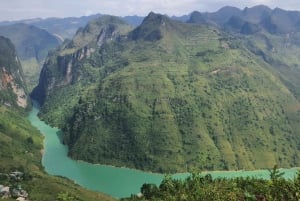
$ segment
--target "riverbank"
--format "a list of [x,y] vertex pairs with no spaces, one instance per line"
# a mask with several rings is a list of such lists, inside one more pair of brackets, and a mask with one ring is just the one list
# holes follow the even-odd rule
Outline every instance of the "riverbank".
[[[123,167],[116,167],[108,165],[96,164],[91,164],[86,162],[73,160],[67,156],[68,149],[67,146],[63,145],[59,137],[60,130],[56,128],[51,127],[39,119],[37,115],[39,110],[34,106],[28,117],[31,123],[40,130],[40,131],[44,136],[44,151],[42,163],[47,173],[60,176],[66,177],[72,180],[76,183],[90,190],[106,193],[116,198],[128,197],[132,194],[136,194],[140,192],[141,186],[145,183],[151,183],[159,185],[165,174],[152,173]],[[246,171],[241,170],[242,171],[205,171],[201,174],[210,174],[214,177],[223,177],[230,178],[243,176],[257,177],[266,179],[270,179],[268,170]],[[282,169],[285,173],[284,177],[288,179],[294,178],[299,168],[295,168],[293,169]],[[190,173],[179,173],[172,176],[175,178],[182,179],[187,177]]]

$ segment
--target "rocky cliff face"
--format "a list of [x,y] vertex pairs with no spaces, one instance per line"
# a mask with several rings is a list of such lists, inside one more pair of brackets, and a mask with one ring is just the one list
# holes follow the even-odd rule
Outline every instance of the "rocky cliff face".
[[39,76],[41,69],[41,67],[49,51],[56,48],[62,42],[54,36],[43,29],[38,28],[32,25],[18,23],[14,24],[0,27],[0,35],[1,35],[10,39],[14,45],[16,49],[17,55],[21,62],[27,87],[31,91],[38,83]]
[[38,86],[33,91],[31,95],[33,99],[39,101],[42,105],[48,93],[57,87],[68,85],[80,80],[84,74],[80,70],[80,66],[83,60],[90,59],[93,53],[103,45],[106,41],[121,40],[123,33],[131,29],[131,27],[117,17],[108,16],[104,16],[99,19],[94,20],[88,24],[85,28],[78,30],[72,41],[62,45],[58,51],[54,52],[48,56],[42,69]]
[[26,88],[21,65],[13,45],[9,39],[0,36],[0,80],[1,78],[0,85],[0,99],[1,103],[7,106],[16,106],[26,108],[28,104],[28,100]]

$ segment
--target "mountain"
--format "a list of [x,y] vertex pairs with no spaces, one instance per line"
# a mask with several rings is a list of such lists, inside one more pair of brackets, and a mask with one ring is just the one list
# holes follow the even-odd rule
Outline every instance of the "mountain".
[[10,25],[17,24],[25,24],[32,25],[41,29],[45,30],[50,33],[54,35],[55,35],[62,40],[73,37],[79,27],[82,27],[86,25],[89,21],[97,18],[101,16],[101,14],[97,14],[95,15],[86,16],[78,17],[56,18],[55,17],[43,19],[39,18],[33,19],[29,19],[14,21],[8,21],[0,22],[0,26]]
[[156,15],[155,13],[151,12],[144,20],[142,24],[130,33],[129,36],[131,39],[135,41],[140,40],[150,41],[154,42],[161,39],[164,35],[164,32],[167,32],[172,29],[176,29],[177,28],[172,26],[176,26],[176,24],[171,22],[167,16],[161,15]]
[[245,20],[255,24],[260,23],[261,20],[265,17],[266,17],[272,13],[272,9],[271,9],[268,7],[263,5],[259,5],[251,8],[246,7],[242,12],[242,15]]
[[[60,37],[64,39],[72,39],[79,27],[85,27],[89,22],[102,16],[102,14],[96,14],[94,15],[78,17],[58,18],[49,18],[37,21],[29,22],[31,24],[46,30],[51,33]],[[126,16],[122,18],[129,24],[133,26],[137,26],[140,25],[144,17],[133,15],[135,16]]]
[[24,24],[12,24],[14,25],[0,26],[0,35],[4,36],[10,39],[16,48],[17,54],[22,64],[24,72],[24,77],[28,86],[28,90],[30,91],[38,84],[38,79],[42,64],[48,53],[48,51],[55,49],[61,42],[60,40],[51,34],[46,31],[36,27],[32,25]]
[[[299,115],[300,105],[298,97],[300,90],[296,76],[299,71],[298,65],[290,66],[292,62],[296,62],[297,54],[289,55],[293,60],[283,62],[283,55],[275,52],[285,44],[293,44],[289,53],[300,47],[280,35],[272,35],[268,31],[247,36],[225,32],[210,23],[201,24],[180,22],[163,15],[151,13],[143,21],[141,25],[133,29],[119,18],[111,17],[99,18],[78,31],[73,40],[64,44],[56,51],[49,55],[42,70],[39,84],[32,93],[32,97],[42,104],[40,117],[53,125],[63,128],[65,134],[64,141],[69,147],[69,154],[72,158],[97,163],[128,167],[157,172],[179,172],[195,170],[271,168],[275,163],[282,167],[299,166]],[[243,12],[238,9],[226,8],[221,10],[230,19],[230,12]],[[297,40],[296,33],[292,40]],[[246,20],[239,16],[242,22]]]
[[[42,18],[29,19],[14,21],[4,21],[0,22],[0,26],[4,26],[16,24],[26,24],[33,25],[41,29],[45,30],[59,38],[59,39],[63,41],[65,39],[72,39],[73,37],[76,33],[79,28],[84,27],[92,20],[99,18],[103,14],[96,14],[94,15],[85,16],[79,17],[55,18],[55,17],[51,18],[41,19]],[[141,24],[144,18],[145,17],[141,16],[134,15],[132,16],[125,16],[121,18],[129,24],[136,27],[137,26]],[[172,16],[172,19],[184,22],[188,20],[189,19],[189,15],[184,15],[182,16]]]
[[[68,191],[68,195],[85,200],[93,201],[97,199],[106,200],[114,200],[108,196],[98,193],[89,191],[82,188],[67,179],[51,176],[46,174],[41,163],[42,158],[41,151],[43,147],[43,138],[37,129],[32,126],[26,117],[26,109],[30,107],[31,103],[28,99],[28,97],[21,66],[14,46],[11,41],[7,38],[0,36],[0,142],[1,146],[0,153],[0,179],[1,191],[5,186],[9,187],[13,196],[10,200],[16,199],[15,191],[24,190],[28,196],[30,200],[38,200],[42,201],[51,200],[55,200],[64,193]],[[19,174],[18,178],[11,176],[12,172]],[[1,192],[0,197],[3,198],[3,191]],[[18,189],[15,185],[18,184]]]
[[179,21],[184,22],[188,21],[190,18],[190,14],[186,14],[188,15],[176,16],[171,16],[171,19]]
[[207,19],[199,12],[197,11],[193,11],[195,12],[192,12],[188,20],[186,20],[186,22],[191,23],[195,23],[200,24],[207,23]]
[[[81,60],[85,60],[88,58],[93,57],[93,53],[100,47],[106,44],[107,41],[122,40],[122,35],[132,29],[132,27],[117,17],[108,16],[104,16],[100,18],[92,21],[84,28],[79,29],[73,39],[74,40],[64,43],[56,52],[52,52],[47,59],[42,70],[39,84],[32,93],[32,96],[42,104],[43,104],[45,99],[48,94],[48,89],[51,89],[59,85],[68,85],[82,79],[89,82],[94,82],[98,75],[90,72],[88,72],[94,68],[84,70],[81,66]],[[107,59],[112,59],[113,55],[108,54],[108,58],[104,57],[95,60],[96,63],[91,65],[98,65],[99,62],[102,63]],[[55,66],[61,66],[58,68],[52,68]],[[92,63],[94,59],[90,59]]]
[[127,16],[123,17],[124,21],[125,21],[129,24],[135,26],[137,26],[141,24],[144,18],[144,17],[133,15],[135,16]]
[[[103,14],[97,14],[93,15],[78,17],[56,18],[55,17],[43,19],[38,18],[34,19],[29,19],[14,21],[6,21],[0,22],[0,28],[1,30],[1,26],[5,26],[17,24],[25,24],[32,25],[39,28],[44,30],[52,34],[62,41],[66,39],[72,39],[73,37],[76,33],[79,28],[84,27],[91,21],[100,17]],[[144,17],[133,15],[135,16],[126,16],[122,18],[129,24],[133,26],[137,26],[140,25],[144,18]]]
[[[246,7],[245,9],[241,10],[237,8],[227,6],[222,8],[216,12],[212,13],[200,13],[195,11],[190,19],[194,23],[199,23],[193,19],[198,15],[198,19],[201,14],[201,22],[206,21],[221,28],[226,28],[224,29],[231,30],[232,28],[236,29],[238,24],[243,22],[243,24],[239,24],[239,32],[247,35],[256,33],[262,30],[267,31],[272,34],[284,34],[294,32],[299,32],[300,28],[299,26],[300,18],[300,11],[287,11],[279,8],[271,9],[266,6],[262,5],[258,5],[251,8]],[[236,33],[237,29],[232,32]]]
[[286,34],[286,33],[297,32],[300,30],[299,24],[300,18],[300,12],[298,11],[287,11],[277,8],[272,11],[270,15],[266,16],[261,22],[262,26],[271,33]]
[[1,82],[0,89],[0,97],[1,105],[5,105],[9,107],[14,107],[14,108],[18,107],[25,108],[28,106],[28,97],[24,79],[21,65],[16,53],[14,46],[10,40],[4,37],[0,36],[0,81]]
[[249,35],[254,34],[262,30],[262,29],[259,25],[251,23],[251,22],[245,20],[240,17],[232,16],[224,26],[224,28],[228,31],[230,31],[234,33],[240,33],[245,35]]
[[43,61],[43,60],[47,55],[49,49],[57,47],[61,42],[55,37],[46,31],[31,25],[23,24],[12,24],[14,25],[2,26],[0,28],[0,35],[7,37],[14,43],[18,52],[18,56],[23,60],[34,58],[39,62]]
[[44,29],[48,31],[48,32],[58,36],[59,37],[63,39],[70,38],[72,38],[76,32],[78,28],[83,27],[90,21],[97,18],[101,16],[101,14],[96,14],[94,15],[78,17],[58,18],[47,18],[42,20],[36,21],[29,23],[42,29]]
[[238,16],[242,15],[242,11],[239,9],[234,7],[228,6],[226,6],[213,13],[205,13],[203,14],[206,18],[212,22],[217,24],[221,26],[225,24],[232,16]]

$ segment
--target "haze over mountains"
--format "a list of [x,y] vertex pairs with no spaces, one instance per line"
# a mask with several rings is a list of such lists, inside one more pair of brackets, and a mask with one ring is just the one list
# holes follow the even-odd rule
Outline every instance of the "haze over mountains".
[[[182,16],[171,16],[172,19],[184,22],[188,21],[189,19],[194,20],[195,16],[201,16],[202,20],[218,25],[222,27],[226,24],[233,20],[244,20],[244,21],[254,25],[259,24],[266,26],[270,23],[278,26],[279,25],[285,32],[289,32],[293,30],[293,27],[297,26],[299,15],[299,11],[287,11],[279,8],[271,9],[268,7],[263,5],[259,5],[253,7],[241,9],[233,7],[227,6],[224,7],[215,12],[207,13],[209,12],[200,12],[196,11]],[[89,21],[98,18],[103,14],[96,14],[94,15],[78,17],[56,18],[55,17],[51,18],[42,19],[38,18],[34,19],[27,19],[15,21],[6,21],[0,22],[0,26],[16,24],[21,23],[33,25],[40,28],[45,30],[64,39],[71,39],[74,35],[79,27],[84,27]],[[128,16],[122,17],[126,22],[134,26],[140,25],[144,17],[134,15],[136,16]]]
[[[72,38],[78,29],[78,28],[83,27],[90,21],[94,19],[98,18],[102,15],[100,14],[96,14],[94,15],[78,17],[58,18],[53,18],[39,19],[41,18],[13,21],[6,21],[0,22],[0,26],[5,26],[15,24],[26,24],[33,25],[41,29],[43,29],[56,36],[60,38],[61,39],[72,39]],[[127,16],[123,17],[123,19],[130,24],[134,26],[135,26],[139,25],[142,21],[144,17],[136,16]]]
[[31,95],[42,104],[41,118],[50,123],[64,129],[64,141],[69,147],[71,157],[89,162],[131,167],[146,170],[161,172],[170,172],[196,170],[271,168],[275,163],[282,167],[299,166],[299,112],[300,108],[299,97],[299,36],[300,18],[299,12],[293,12],[277,9],[271,10],[263,5],[242,10],[231,7],[225,7],[214,13],[205,13],[193,12],[186,23],[152,12],[144,19],[141,25],[134,27],[120,18],[109,16],[102,16],[89,22],[86,27],[79,29],[72,40],[66,42],[48,56],[42,70],[39,83]]
[[38,81],[39,74],[44,61],[49,51],[56,48],[62,41],[53,35],[46,31],[35,26],[26,24],[18,23],[19,24],[6,25],[0,27],[0,35],[7,37],[12,41],[16,48],[17,54],[20,59],[24,72],[24,77],[26,81],[27,86],[30,91],[35,87]]

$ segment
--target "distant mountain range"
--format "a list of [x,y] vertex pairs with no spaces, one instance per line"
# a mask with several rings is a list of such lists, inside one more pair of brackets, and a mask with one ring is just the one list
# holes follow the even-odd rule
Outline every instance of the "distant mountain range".
[[[56,18],[49,18],[43,19],[39,18],[33,19],[29,19],[14,21],[4,21],[0,22],[0,27],[15,24],[26,24],[33,25],[41,29],[43,29],[56,36],[61,40],[68,39],[72,39],[78,29],[78,28],[83,27],[90,21],[94,19],[98,18],[102,16],[102,14],[96,14],[94,15],[78,17]],[[141,24],[144,18],[143,16],[139,16],[136,15],[132,16],[128,16],[122,17],[127,23],[133,26],[137,26]],[[189,19],[189,15],[186,15],[178,17],[176,16],[172,16],[172,20],[173,19],[181,21],[185,21]]]
[[22,23],[21,24],[16,24],[8,25],[4,26],[0,26],[0,35],[7,37],[9,37],[16,47],[20,59],[25,60],[29,59],[34,58],[39,62],[43,61],[47,55],[50,49],[55,49],[62,41],[52,35],[48,32],[35,26]]
[[[41,29],[43,29],[54,35],[58,37],[62,40],[67,39],[71,39],[74,35],[78,29],[78,28],[83,27],[90,21],[94,19],[98,18],[103,15],[101,14],[98,14],[94,15],[78,17],[58,18],[53,18],[39,19],[41,18],[23,20],[13,21],[6,21],[0,22],[0,28],[1,30],[1,26],[7,25],[18,24],[20,23],[33,25]],[[123,19],[133,26],[135,26],[139,25],[142,21],[144,17],[136,16],[125,16]]]
[[[276,31],[280,33],[294,31],[299,25],[299,11],[286,11],[279,8],[271,9],[268,7],[263,5],[260,5],[249,8],[241,9],[228,6],[222,8],[215,12],[210,13],[197,11],[181,16],[173,16],[169,18],[183,22],[187,22],[190,18],[192,21],[199,20],[199,16],[203,20],[209,23],[216,24],[222,27],[227,24],[229,27],[233,26],[233,28],[242,28],[234,26],[243,26],[240,24],[236,24],[238,19],[243,25],[246,21],[251,25],[260,24],[261,28],[265,28],[269,31]],[[0,26],[21,23],[34,25],[35,26],[46,30],[51,33],[56,35],[62,39],[68,38],[71,39],[74,35],[79,27],[84,27],[88,22],[103,15],[101,14],[96,14],[94,15],[78,17],[58,18],[52,18],[40,19],[42,18],[20,20],[16,21],[4,21],[0,22]],[[129,24],[136,26],[140,25],[144,17],[134,15],[136,16],[126,16],[122,18]]]
[[[268,7],[263,5],[259,5],[249,8],[247,7],[243,9],[227,6],[222,8],[217,11],[212,13],[195,11],[189,14],[181,16],[172,16],[171,19],[186,22],[189,20],[201,22],[201,21],[212,24],[217,25],[222,28],[226,27],[229,29],[242,29],[244,25],[244,30],[247,34],[247,27],[254,30],[261,29],[266,29],[270,32],[284,33],[286,32],[299,31],[299,11],[287,11],[279,8],[271,9]],[[94,15],[78,17],[58,18],[50,18],[42,19],[38,18],[34,19],[29,19],[14,21],[6,21],[0,22],[0,26],[21,23],[33,25],[46,30],[50,33],[55,35],[61,39],[72,39],[78,28],[83,27],[90,21],[99,17],[103,14],[96,14]],[[122,18],[130,25],[137,26],[141,24],[144,18],[143,16],[135,16],[126,16]]]

